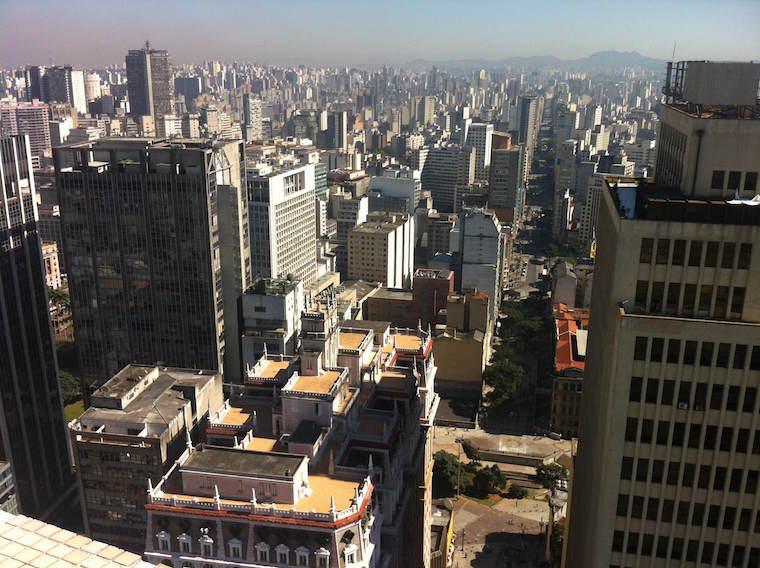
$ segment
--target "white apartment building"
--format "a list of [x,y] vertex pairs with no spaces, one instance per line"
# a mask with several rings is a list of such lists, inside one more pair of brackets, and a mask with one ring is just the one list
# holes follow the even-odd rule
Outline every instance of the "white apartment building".
[[252,269],[252,275],[268,278],[293,278],[303,281],[305,286],[310,285],[316,275],[316,224],[314,164],[307,164],[288,169],[272,171],[270,167],[250,168],[247,177]]
[[474,123],[470,125],[467,134],[466,145],[475,149],[475,181],[488,181],[491,161],[491,151],[494,128],[492,124]]

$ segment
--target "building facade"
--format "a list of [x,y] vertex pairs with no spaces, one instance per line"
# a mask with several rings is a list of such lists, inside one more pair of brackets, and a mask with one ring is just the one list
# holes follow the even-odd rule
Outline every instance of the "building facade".
[[0,179],[2,183],[0,194],[0,328],[0,459],[10,463],[18,506],[22,512],[36,516],[44,516],[51,512],[74,487],[70,471],[56,356],[48,310],[48,298],[43,267],[41,244],[37,229],[36,190],[32,172],[30,143],[26,136],[0,138]]
[[[159,361],[173,366],[219,370],[223,360],[228,381],[240,376],[237,298],[248,285],[250,258],[242,142],[184,141],[178,144],[144,139],[104,139],[94,142],[56,148],[55,157],[69,285],[82,373],[89,382],[102,383],[130,362],[153,364]],[[227,351],[225,335],[231,337]]]

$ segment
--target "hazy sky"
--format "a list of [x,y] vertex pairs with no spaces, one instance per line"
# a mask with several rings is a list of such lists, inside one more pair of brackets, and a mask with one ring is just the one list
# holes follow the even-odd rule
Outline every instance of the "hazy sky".
[[446,60],[477,58],[495,59],[520,55],[553,55],[564,58],[582,57],[601,50],[638,51],[650,57],[669,59],[677,41],[676,59],[760,59],[760,0],[519,0],[270,0],[0,0],[0,65],[67,63],[83,67],[123,62],[127,49],[140,47],[147,38],[155,48],[167,48],[178,64],[213,59],[251,61],[276,64],[397,64],[415,59]]

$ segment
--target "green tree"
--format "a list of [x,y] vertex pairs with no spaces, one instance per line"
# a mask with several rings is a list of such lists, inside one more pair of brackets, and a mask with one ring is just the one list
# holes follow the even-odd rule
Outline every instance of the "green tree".
[[61,388],[64,404],[69,404],[78,400],[81,398],[81,384],[79,379],[72,374],[66,371],[59,371],[59,381]]
[[433,478],[433,495],[437,498],[450,496],[454,494],[456,490],[458,473],[460,469],[461,465],[456,456],[443,450],[434,453]]
[[466,456],[471,460],[476,460],[476,461],[480,459],[479,453],[477,449],[470,441],[465,439],[466,440],[462,440],[461,445]]
[[490,408],[495,409],[503,408],[509,401],[516,391],[523,374],[523,370],[521,366],[509,360],[500,360],[487,367],[484,373],[484,381],[493,389],[486,396],[486,401]]
[[495,464],[489,467],[482,467],[475,472],[474,476],[471,491],[474,496],[483,498],[491,494],[498,493],[506,487],[507,478]]
[[506,497],[513,499],[522,499],[527,497],[528,493],[527,489],[519,485],[511,484]]
[[559,480],[568,480],[568,470],[560,464],[554,462],[547,464],[542,464],[537,468],[536,477],[541,482],[544,487],[551,489],[555,488]]

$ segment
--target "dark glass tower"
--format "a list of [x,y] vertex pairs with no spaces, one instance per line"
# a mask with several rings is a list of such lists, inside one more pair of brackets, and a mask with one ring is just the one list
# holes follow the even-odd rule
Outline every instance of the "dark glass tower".
[[73,486],[66,441],[61,397],[57,375],[57,364],[48,312],[48,299],[43,270],[40,241],[38,236],[35,191],[28,136],[0,138],[0,293],[0,460],[10,461],[21,511],[30,516],[44,516],[55,507]]

